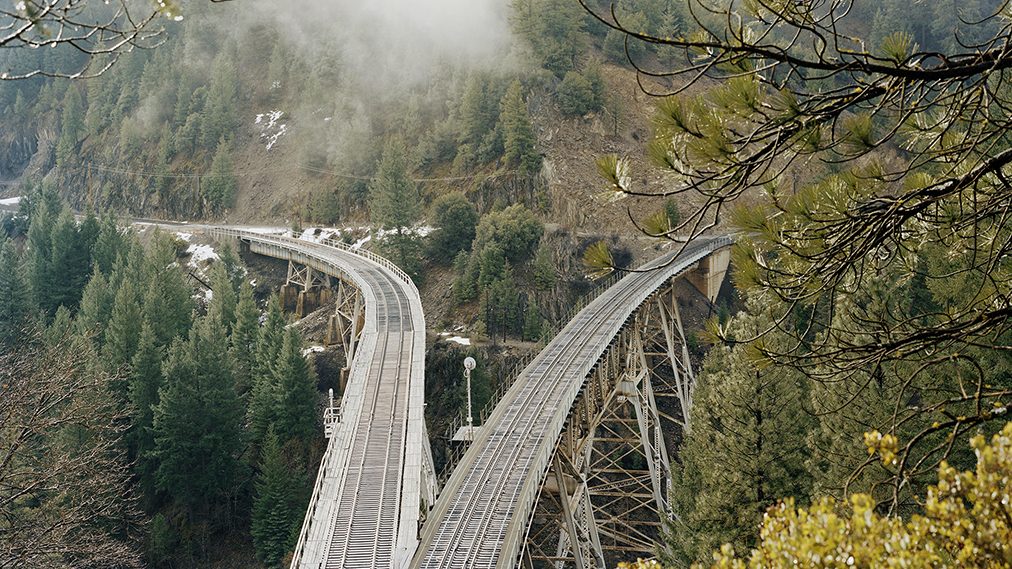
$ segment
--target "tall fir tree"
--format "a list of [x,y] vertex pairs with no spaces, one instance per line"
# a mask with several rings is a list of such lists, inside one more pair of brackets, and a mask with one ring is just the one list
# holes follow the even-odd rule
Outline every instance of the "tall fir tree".
[[410,229],[417,222],[421,206],[420,199],[414,181],[409,178],[407,160],[408,151],[403,141],[397,138],[391,138],[386,143],[377,171],[376,177],[370,185],[370,215],[372,220],[383,228],[394,232],[384,238],[383,246],[384,252],[397,265],[410,274],[415,274],[419,268],[418,259],[420,252],[420,244]]
[[163,367],[164,384],[159,393],[159,401],[153,412],[154,454],[158,462],[156,473],[157,487],[190,512],[207,516],[224,514],[229,500],[241,492],[246,480],[246,471],[242,458],[245,443],[242,428],[242,407],[233,385],[232,364],[228,355],[225,330],[215,320],[203,318],[191,328],[188,341],[176,340]]
[[55,220],[56,210],[52,209],[49,200],[43,199],[34,205],[31,212],[30,223],[27,239],[26,278],[35,304],[43,308],[49,305],[48,279],[51,273],[52,232]]
[[[729,336],[744,341],[723,346],[715,346],[708,355],[694,390],[689,429],[679,451],[679,462],[674,465],[671,501],[674,518],[668,525],[665,556],[672,565],[687,565],[695,561],[706,562],[713,551],[726,542],[740,551],[747,551],[755,542],[756,532],[765,510],[784,497],[796,496],[804,501],[812,486],[804,464],[807,456],[806,437],[815,422],[803,407],[807,395],[803,375],[789,368],[761,365],[756,357],[758,352],[746,342],[769,328],[772,315],[765,299],[752,298],[747,301],[748,311],[735,316],[729,327]],[[766,345],[790,340],[766,336]]]
[[149,323],[145,322],[142,328],[137,350],[132,362],[128,388],[132,419],[129,436],[131,455],[136,465],[135,471],[139,479],[142,491],[149,502],[155,497],[155,475],[156,464],[154,458],[155,446],[153,428],[154,408],[157,404],[159,391],[162,385],[162,349],[157,343],[157,338],[153,328]]
[[236,315],[231,334],[231,352],[236,364],[235,376],[237,393],[242,397],[246,398],[253,384],[253,375],[256,365],[256,354],[260,312],[257,308],[254,298],[253,289],[249,282],[244,280],[239,291],[239,298],[236,309]]
[[64,209],[57,219],[51,234],[50,250],[47,281],[41,304],[43,309],[52,315],[61,304],[75,311],[91,271],[90,249],[92,244],[84,241],[79,233],[77,223],[69,209]]
[[258,556],[268,568],[280,567],[283,560],[293,545],[295,536],[302,513],[298,508],[294,489],[298,483],[298,477],[293,475],[284,459],[278,437],[271,428],[265,436],[259,473],[255,485],[255,494],[251,517],[251,532]]
[[530,120],[526,104],[523,99],[521,83],[517,80],[513,80],[502,100],[500,118],[504,132],[505,159],[506,163],[523,174],[532,175],[540,171],[542,159],[536,150],[536,139]]
[[231,330],[234,323],[237,304],[236,293],[231,279],[222,263],[216,263],[211,267],[210,282],[212,296],[208,308],[208,317],[212,318],[226,330]]
[[10,240],[5,239],[0,246],[0,349],[4,346],[10,346],[21,337],[28,322],[32,310],[30,297],[27,289],[19,256],[13,244]]
[[80,334],[93,337],[101,345],[102,337],[111,317],[115,295],[115,291],[111,289],[108,280],[95,263],[91,278],[85,286],[75,324]]
[[286,443],[294,439],[306,442],[314,434],[316,422],[316,377],[302,353],[302,340],[300,335],[295,329],[288,329],[285,334],[282,350],[274,370],[276,387],[274,406],[274,422],[273,427],[282,442]]
[[280,358],[284,344],[284,321],[278,297],[274,295],[269,301],[264,323],[260,330],[256,351],[256,366],[252,374],[253,385],[251,389],[248,411],[248,420],[250,427],[251,442],[256,449],[260,446],[270,426],[274,422],[275,416],[277,393],[275,367]]
[[75,84],[67,89],[63,102],[60,136],[57,143],[56,154],[57,165],[62,167],[74,163],[76,156],[78,143],[85,131],[85,115],[86,111],[79,88]]
[[105,214],[100,221],[100,229],[93,248],[93,262],[103,274],[109,275],[112,271],[117,259],[125,250],[126,241],[114,215]]
[[223,138],[218,143],[211,163],[209,176],[207,176],[205,184],[206,197],[212,213],[216,214],[220,213],[233,205],[236,189],[236,181],[233,169],[232,146],[230,142]]
[[[123,280],[116,292],[109,322],[105,332],[103,345],[102,356],[108,370],[114,373],[121,371],[131,362],[136,351],[142,327],[141,301],[135,282],[129,278]],[[114,382],[113,387],[119,390],[121,395],[126,396],[124,386],[119,382]]]

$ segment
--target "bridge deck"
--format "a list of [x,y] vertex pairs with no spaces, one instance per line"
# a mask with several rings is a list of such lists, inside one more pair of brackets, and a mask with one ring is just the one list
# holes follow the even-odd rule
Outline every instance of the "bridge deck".
[[495,409],[447,482],[423,529],[420,546],[410,566],[424,569],[516,567],[525,535],[528,519],[569,411],[594,366],[637,308],[668,279],[682,273],[713,252],[731,244],[726,237],[695,242],[670,264],[671,254],[649,263],[648,267],[664,266],[653,271],[629,274],[582,310],[523,371]]
[[395,268],[353,252],[311,242],[221,228],[212,232],[239,237],[250,244],[252,252],[294,261],[353,282],[365,297],[365,323],[342,401],[341,420],[329,442],[321,468],[293,567],[319,569],[403,567],[416,547],[422,485],[422,456],[428,444],[424,434],[423,404],[424,390],[424,324],[419,296],[411,281]]

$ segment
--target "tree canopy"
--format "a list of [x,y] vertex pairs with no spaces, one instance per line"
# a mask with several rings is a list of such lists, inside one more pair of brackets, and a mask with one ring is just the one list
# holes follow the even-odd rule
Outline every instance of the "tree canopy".
[[[698,207],[682,212],[680,223],[655,234],[681,242],[708,232],[734,230],[737,242],[733,256],[736,284],[743,290],[766,291],[780,302],[764,329],[749,339],[770,365],[792,366],[820,385],[853,387],[850,396],[880,387],[891,400],[879,419],[883,432],[912,428],[892,476],[894,491],[878,498],[900,505],[907,475],[927,472],[951,451],[951,441],[1001,419],[1012,385],[1001,372],[1012,344],[1007,325],[1012,314],[1012,234],[1008,220],[1012,189],[1007,179],[1012,156],[1008,143],[1010,92],[1006,84],[1012,61],[1008,48],[1012,28],[1006,2],[989,2],[977,11],[982,17],[970,27],[961,8],[932,26],[921,25],[921,14],[904,3],[885,2],[878,13],[852,2],[778,3],[689,0],[685,34],[668,36],[628,27],[619,11],[611,12],[580,0],[599,24],[624,33],[628,42],[645,42],[666,55],[656,64],[632,60],[641,77],[671,79],[672,90],[648,93],[660,96],[650,157],[668,173],[668,187],[659,194],[638,189],[625,158],[608,156],[600,165],[615,195],[683,196]],[[867,24],[899,16],[909,21],[895,31],[875,36]],[[791,339],[777,346],[763,340],[773,332]]]

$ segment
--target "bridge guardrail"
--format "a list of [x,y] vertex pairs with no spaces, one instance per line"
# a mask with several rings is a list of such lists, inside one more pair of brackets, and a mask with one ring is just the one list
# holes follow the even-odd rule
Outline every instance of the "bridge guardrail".
[[[308,511],[298,537],[290,567],[298,567],[302,552],[307,542],[315,512],[319,504],[319,498],[324,484],[325,476],[331,457],[331,444],[328,443],[322,457],[308,507]],[[333,239],[323,239],[320,244],[349,253],[373,262],[388,270],[396,277],[411,287],[416,297],[418,297],[417,287],[406,273],[389,260],[368,250],[356,249],[346,243]],[[210,235],[252,239],[274,243],[292,248],[305,246],[316,242],[278,235],[254,232],[241,229],[216,226],[208,228]],[[301,253],[314,258],[329,265],[333,263],[309,251],[301,251]]]

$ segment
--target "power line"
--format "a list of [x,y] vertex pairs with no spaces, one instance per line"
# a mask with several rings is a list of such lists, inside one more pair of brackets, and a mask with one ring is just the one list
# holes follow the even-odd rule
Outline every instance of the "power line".
[[[66,170],[67,173],[82,173],[94,170],[104,172],[152,178],[183,179],[199,179],[214,176],[214,174],[181,173],[173,172],[156,172],[141,170],[135,170],[89,162],[86,166]],[[411,178],[414,183],[450,182],[470,180],[479,178],[490,179],[497,178],[509,174],[509,172],[499,172],[491,174],[473,174],[458,176],[423,178]],[[329,175],[342,178],[368,182],[377,179],[373,176],[362,176],[303,165],[296,167],[307,172]],[[249,176],[267,173],[262,169],[257,170],[233,170],[233,175],[240,176]]]

